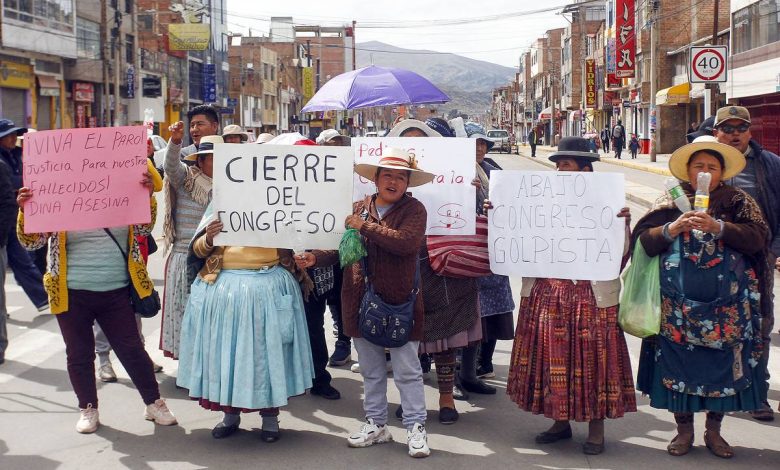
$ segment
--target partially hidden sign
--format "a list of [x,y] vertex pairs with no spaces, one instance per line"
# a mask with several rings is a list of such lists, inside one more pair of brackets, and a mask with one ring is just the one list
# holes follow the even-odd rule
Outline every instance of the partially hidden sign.
[[224,224],[223,232],[215,236],[215,244],[222,246],[252,246],[274,248],[290,248],[296,251],[307,249],[337,249],[345,228],[345,220],[352,212],[353,171],[352,152],[350,147],[227,144],[216,144],[214,153],[213,202],[214,212]]
[[[384,149],[390,147],[403,148],[416,158],[420,169],[435,174],[433,182],[407,190],[426,207],[428,220],[426,235],[474,235],[476,231],[476,190],[472,183],[476,175],[476,140],[463,138],[434,138],[388,137],[386,138],[359,138],[352,141],[355,163],[365,163],[376,164],[381,160]],[[355,174],[355,186],[354,199],[359,200],[376,192],[375,183]]]
[[23,155],[23,176],[25,186],[32,190],[33,196],[25,207],[25,231],[31,233],[84,230],[144,223],[149,223],[151,219],[148,189],[140,184],[147,169],[147,130],[141,126],[106,128],[52,130],[26,134]]
[[564,279],[604,281],[618,278],[625,244],[625,219],[616,217],[625,204],[624,175],[611,173],[495,171],[491,173],[490,198],[494,208],[488,214],[491,269],[495,274]]

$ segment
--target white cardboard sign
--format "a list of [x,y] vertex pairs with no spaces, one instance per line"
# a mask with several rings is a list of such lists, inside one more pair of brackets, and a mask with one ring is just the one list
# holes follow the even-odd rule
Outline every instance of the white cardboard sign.
[[625,240],[625,220],[616,216],[625,205],[624,175],[615,173],[495,171],[491,173],[490,198],[493,208],[489,213],[489,250],[492,271],[497,274],[562,279],[603,281],[617,279],[619,275]]
[[[410,193],[426,207],[428,221],[426,231],[426,235],[474,235],[476,230],[476,188],[471,184],[476,175],[476,148],[474,139],[458,138],[434,138],[388,137],[386,138],[361,138],[353,139],[354,160],[356,164],[363,163],[377,164],[381,159],[385,148],[392,147],[403,148],[416,158],[420,169],[437,175],[432,183],[408,189]],[[357,201],[376,192],[374,182],[354,174],[354,200]]]
[[348,147],[216,144],[214,156],[214,210],[224,225],[223,232],[214,238],[216,244],[222,246],[257,246],[273,248],[289,248],[299,251],[306,249],[337,249],[344,231],[344,221],[352,212],[353,173],[352,150]]

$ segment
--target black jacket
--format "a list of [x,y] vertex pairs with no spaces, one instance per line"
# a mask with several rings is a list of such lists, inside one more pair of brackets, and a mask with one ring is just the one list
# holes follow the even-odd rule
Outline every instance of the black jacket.
[[11,178],[11,171],[4,159],[0,159],[0,247],[6,247],[9,236],[15,236],[16,221],[18,212],[15,196],[17,190],[13,186]]

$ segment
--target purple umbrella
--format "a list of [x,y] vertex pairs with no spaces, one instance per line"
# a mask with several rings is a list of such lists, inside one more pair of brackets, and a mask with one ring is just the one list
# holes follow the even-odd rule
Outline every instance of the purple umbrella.
[[374,65],[341,74],[328,81],[312,98],[301,111],[307,112],[350,109],[394,105],[433,103],[444,103],[450,100],[448,96],[426,79],[415,73],[404,69],[380,67]]

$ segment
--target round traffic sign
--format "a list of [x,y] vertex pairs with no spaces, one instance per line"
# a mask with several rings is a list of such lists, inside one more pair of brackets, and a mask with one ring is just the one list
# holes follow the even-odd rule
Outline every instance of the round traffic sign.
[[719,50],[711,48],[707,48],[699,51],[695,54],[692,60],[692,71],[698,78],[704,81],[715,81],[719,79],[725,71],[725,59]]

